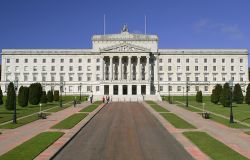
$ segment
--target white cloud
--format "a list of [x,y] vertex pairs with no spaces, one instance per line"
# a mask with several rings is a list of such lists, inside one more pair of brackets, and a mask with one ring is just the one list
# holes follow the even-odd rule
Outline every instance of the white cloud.
[[210,20],[206,19],[201,19],[203,20],[200,20],[194,24],[194,29],[199,32],[206,31],[221,33],[225,35],[229,38],[233,40],[243,39],[244,35],[238,26],[236,25],[221,23],[214,22]]

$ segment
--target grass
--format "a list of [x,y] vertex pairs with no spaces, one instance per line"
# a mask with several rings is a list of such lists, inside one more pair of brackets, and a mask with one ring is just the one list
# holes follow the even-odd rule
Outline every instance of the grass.
[[250,135],[250,131],[246,132],[245,133],[249,135]]
[[204,132],[184,132],[183,134],[195,144],[199,148],[206,154],[210,157],[215,160],[247,160],[247,159],[224,144],[215,139]]
[[89,114],[86,113],[78,113],[74,114],[58,123],[58,124],[55,125],[51,128],[58,129],[70,129],[72,128],[77,124]]
[[31,160],[38,156],[40,153],[46,149],[64,134],[65,133],[59,132],[43,132],[20,145],[11,150],[0,157],[1,160]]
[[101,101],[98,101],[94,102],[94,103],[79,111],[80,112],[91,112],[95,110],[102,102]]
[[145,101],[157,112],[170,112],[168,110],[162,107],[156,103],[152,101]]
[[176,115],[172,113],[161,113],[162,116],[175,127],[181,129],[194,129],[197,127],[195,127],[186,121]]

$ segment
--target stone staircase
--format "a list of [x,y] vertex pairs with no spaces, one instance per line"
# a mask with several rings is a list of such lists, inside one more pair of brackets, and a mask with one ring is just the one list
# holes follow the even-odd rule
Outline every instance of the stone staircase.
[[[156,101],[162,101],[162,100],[160,95],[112,95],[111,97],[110,95],[111,101],[118,102],[132,102],[145,101],[149,100]],[[94,95],[93,98],[94,101],[102,101],[103,95]],[[104,96],[105,98],[107,97],[105,96]]]

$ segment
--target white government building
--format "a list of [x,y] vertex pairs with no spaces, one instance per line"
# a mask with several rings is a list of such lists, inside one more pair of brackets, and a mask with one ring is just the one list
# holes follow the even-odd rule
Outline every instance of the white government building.
[[108,95],[112,96],[112,100],[127,101],[157,99],[161,99],[159,95],[181,95],[186,94],[187,87],[189,94],[195,94],[199,89],[205,94],[210,94],[215,84],[219,83],[223,84],[233,79],[234,83],[240,83],[245,90],[248,79],[248,49],[158,49],[158,35],[153,35],[135,34],[129,33],[127,26],[124,26],[120,34],[93,35],[92,40],[92,49],[2,49],[2,79],[1,86],[4,93],[6,93],[8,83],[17,79],[20,85],[29,86],[31,83],[40,82],[46,91],[51,89],[56,90],[60,90],[60,82],[64,81],[63,94],[77,94],[88,95],[93,95],[95,99],[101,99],[104,95]]

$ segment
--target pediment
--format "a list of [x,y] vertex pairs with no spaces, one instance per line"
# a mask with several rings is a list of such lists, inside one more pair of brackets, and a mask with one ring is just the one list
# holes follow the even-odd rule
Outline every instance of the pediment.
[[135,45],[134,45],[127,43],[124,43],[120,44],[112,46],[105,48],[100,49],[101,52],[150,52],[150,49],[149,49]]

